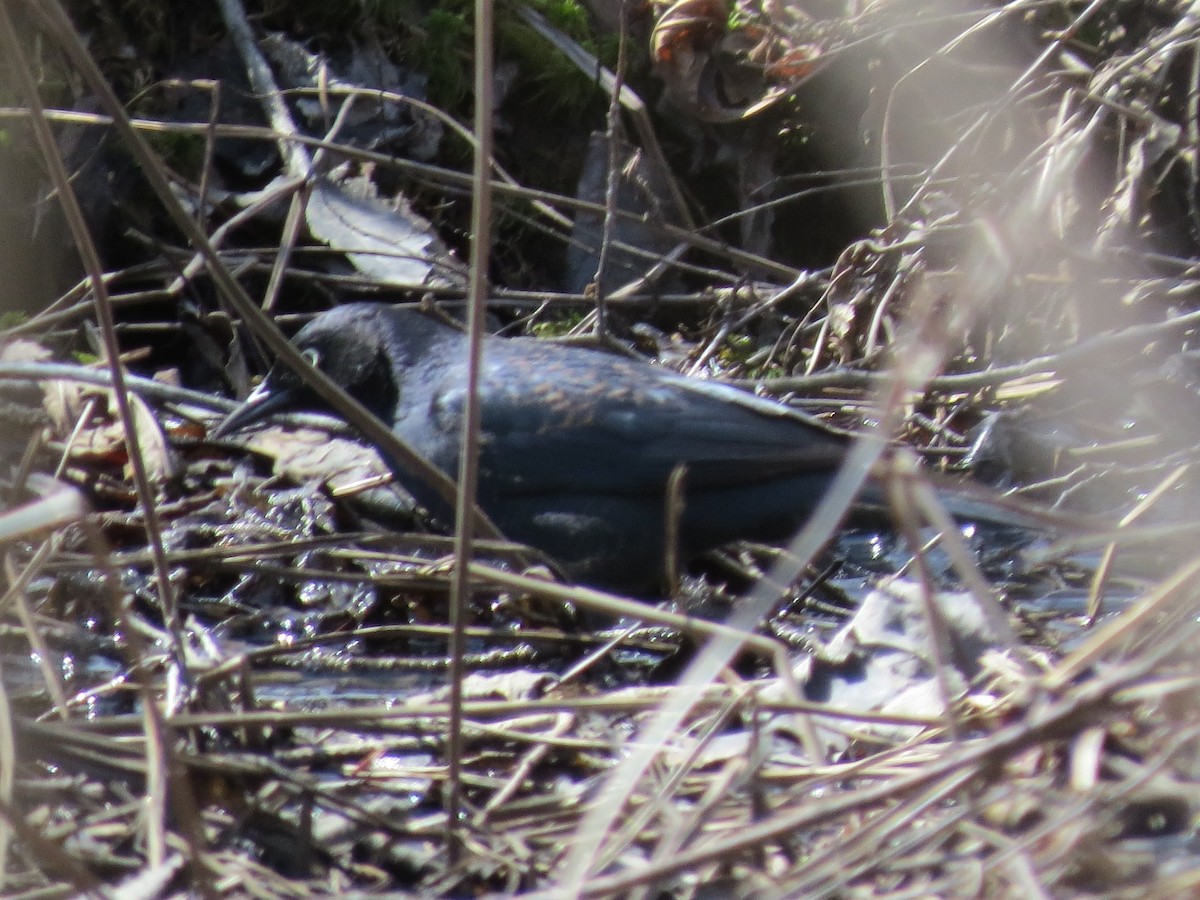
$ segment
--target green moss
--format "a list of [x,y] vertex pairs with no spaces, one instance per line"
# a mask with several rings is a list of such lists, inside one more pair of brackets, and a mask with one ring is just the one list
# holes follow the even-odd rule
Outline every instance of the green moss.
[[753,341],[748,335],[734,333],[729,335],[720,350],[718,356],[722,363],[729,366],[743,366],[757,349]]
[[497,22],[497,44],[506,57],[515,61],[519,65],[520,76],[513,94],[544,109],[547,114],[559,117],[580,113],[601,95],[593,79],[559,53],[541,36],[520,21]]
[[469,9],[466,3],[452,2],[439,5],[414,26],[410,39],[406,43],[417,68],[427,76],[430,100],[438,105],[458,110],[471,95],[473,83],[472,67],[473,31]]
[[[314,0],[264,0],[264,22],[269,27],[282,27],[282,23],[302,22],[306,32],[331,38],[351,32],[368,31],[380,38],[397,60],[426,76],[428,100],[453,115],[466,120],[472,113],[470,102],[473,91],[474,0],[360,0],[356,3],[340,4]],[[518,77],[510,96],[525,101],[550,104],[548,111],[553,115],[581,116],[600,95],[592,76],[578,70],[522,19],[514,5],[502,2],[495,5],[496,59],[518,63]],[[617,38],[594,34],[587,9],[580,0],[528,0],[532,8],[608,66],[616,65]]]
[[531,6],[543,15],[552,24],[577,41],[585,42],[591,39],[590,23],[586,9],[576,0],[533,0]]
[[[473,83],[474,0],[441,0],[429,7],[414,0],[369,0],[362,7],[377,27],[397,31],[398,53],[428,77],[429,100],[457,114],[468,115]],[[549,103],[552,114],[581,110],[599,95],[592,79],[569,62],[521,18],[510,4],[496,6],[495,33],[497,59],[518,63],[518,80],[513,93],[533,101]],[[616,39],[598,40],[592,32],[587,10],[578,0],[533,0],[531,5],[551,23],[609,65],[616,63]]]
[[723,369],[736,369],[742,371],[749,378],[765,378],[784,374],[778,362],[773,362],[768,365],[753,365],[749,362],[761,349],[757,343],[751,336],[743,334],[730,334],[717,354],[718,359]]
[[551,318],[537,322],[530,328],[532,335],[543,338],[553,338],[568,335],[584,318],[587,313],[577,310],[554,313]]

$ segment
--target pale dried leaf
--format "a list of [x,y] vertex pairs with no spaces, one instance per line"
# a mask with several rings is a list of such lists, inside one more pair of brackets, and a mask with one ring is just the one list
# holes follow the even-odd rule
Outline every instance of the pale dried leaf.
[[[337,250],[344,251],[355,269],[381,283],[407,287],[460,285],[464,283],[462,267],[451,255],[428,221],[414,212],[403,197],[394,198],[389,205],[362,188],[356,196],[342,186],[328,179],[321,179],[315,184],[307,205],[306,221],[313,236]],[[355,185],[370,185],[363,178]]]
[[334,494],[354,484],[376,483],[390,479],[390,471],[377,452],[372,448],[345,438],[334,437],[323,431],[309,428],[293,429],[281,427],[269,427],[254,434],[246,443],[251,449],[273,459],[275,472],[299,484],[316,480],[326,483]]

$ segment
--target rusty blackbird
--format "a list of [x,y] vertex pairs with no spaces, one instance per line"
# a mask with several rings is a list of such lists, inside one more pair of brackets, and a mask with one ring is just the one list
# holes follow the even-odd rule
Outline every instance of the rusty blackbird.
[[[846,453],[846,442],[789,408],[722,384],[682,376],[645,362],[597,350],[533,339],[489,337],[484,344],[480,386],[482,418],[478,503],[506,536],[545,552],[579,583],[637,593],[649,590],[664,578],[668,531],[676,535],[678,558],[685,560],[737,539],[773,540],[789,536],[807,519]],[[354,302],[316,316],[293,340],[322,371],[393,429],[400,438],[449,476],[457,474],[466,377],[466,335],[417,309]],[[281,407],[312,408],[317,402],[294,372],[276,366],[252,401],[233,414],[218,430],[227,434]],[[393,465],[400,482],[435,515],[446,507],[422,482]],[[668,502],[668,482],[682,466],[681,504]]]

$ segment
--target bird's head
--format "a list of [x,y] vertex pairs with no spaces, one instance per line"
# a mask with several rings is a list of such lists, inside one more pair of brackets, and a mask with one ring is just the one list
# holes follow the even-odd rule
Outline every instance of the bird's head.
[[[382,305],[361,303],[342,306],[318,316],[298,332],[292,342],[307,361],[373,413],[386,421],[394,410],[398,393],[395,364],[400,363],[393,333],[386,318],[388,309]],[[286,366],[277,364],[241,406],[220,423],[212,436],[219,438],[257,422],[275,412],[328,409],[301,374]]]

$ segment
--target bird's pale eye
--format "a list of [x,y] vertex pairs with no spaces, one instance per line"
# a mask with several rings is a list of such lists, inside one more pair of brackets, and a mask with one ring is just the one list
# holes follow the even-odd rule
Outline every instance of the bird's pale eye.
[[318,350],[310,347],[303,350],[302,355],[313,367],[318,368],[320,367],[321,357]]

